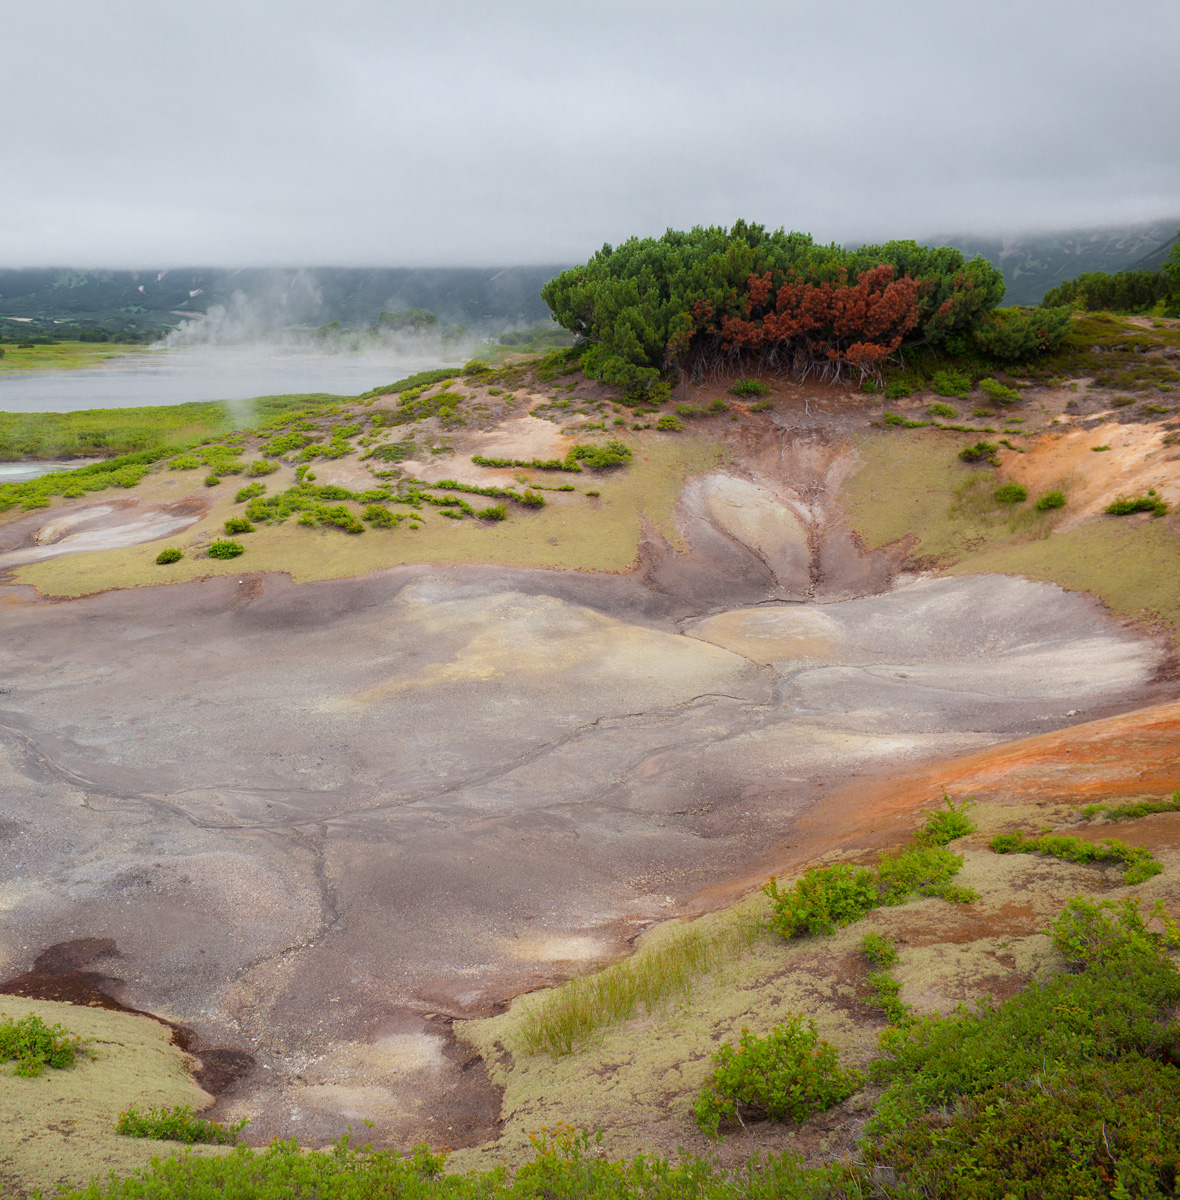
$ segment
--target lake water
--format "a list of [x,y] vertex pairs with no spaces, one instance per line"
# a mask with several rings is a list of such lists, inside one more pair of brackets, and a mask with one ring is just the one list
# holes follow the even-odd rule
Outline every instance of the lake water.
[[315,392],[353,396],[422,370],[461,364],[463,359],[385,354],[328,354],[288,347],[190,347],[131,355],[91,369],[6,372],[0,375],[0,412],[65,412],[77,410],[178,404],[191,401],[244,400],[259,396]]

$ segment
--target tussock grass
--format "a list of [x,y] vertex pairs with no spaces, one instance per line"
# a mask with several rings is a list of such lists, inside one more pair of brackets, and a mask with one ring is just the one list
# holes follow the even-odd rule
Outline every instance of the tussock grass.
[[598,1031],[645,1012],[652,1012],[669,999],[691,995],[695,979],[737,958],[755,943],[765,925],[761,906],[748,905],[729,910],[721,919],[703,919],[658,927],[631,956],[595,973],[576,978],[557,988],[525,997],[523,1018],[518,1028],[519,1048],[530,1055],[545,1051],[555,1056],[569,1054]]

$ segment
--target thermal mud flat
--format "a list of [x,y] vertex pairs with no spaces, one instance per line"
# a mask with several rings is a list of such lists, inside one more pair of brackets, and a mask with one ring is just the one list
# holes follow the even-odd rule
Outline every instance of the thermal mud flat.
[[[0,985],[36,999],[37,962],[78,960],[75,975],[50,979],[51,1000],[72,988],[184,1026],[223,1119],[250,1118],[246,1140],[263,1145],[276,1134],[320,1146],[369,1120],[376,1144],[478,1146],[498,1133],[501,1095],[474,1049],[452,1034],[451,1021],[497,1013],[513,996],[625,954],[641,931],[665,917],[696,912],[831,850],[847,826],[868,847],[894,826],[849,822],[849,788],[1173,697],[1169,645],[1079,592],[1003,574],[907,574],[905,539],[870,548],[850,529],[837,497],[859,468],[853,438],[868,435],[870,413],[813,413],[803,395],[758,427],[716,420],[707,434],[726,450],[676,484],[674,522],[634,516],[637,544],[614,530],[621,573],[421,562],[372,570],[361,557],[401,543],[273,526],[252,533],[245,565],[280,560],[292,539],[306,536],[301,577],[207,561],[218,574],[161,587],[92,585],[111,555],[155,556],[120,530],[172,516],[221,522],[233,496],[210,499],[197,471],[158,474],[98,515],[92,499],[7,521],[0,550],[32,585],[0,585]],[[606,518],[556,502],[541,517],[573,522],[601,539]],[[347,578],[316,578],[313,547],[355,558],[327,565]],[[67,538],[118,534],[120,548],[80,552]],[[483,432],[434,470],[449,475],[482,444]],[[669,453],[639,435],[633,473],[645,454]],[[640,488],[628,473],[597,486]],[[496,437],[523,424],[514,409]],[[505,524],[538,539],[523,517]],[[932,784],[910,807],[939,799]],[[347,457],[322,469],[359,470]],[[62,553],[30,564],[46,545]]]
[[739,877],[808,817],[814,826],[826,785],[1085,721],[1151,699],[1164,650],[1078,594],[1002,575],[914,581],[884,593],[826,604],[769,602],[692,615],[692,603],[630,576],[417,567],[297,586],[280,576],[243,576],[52,603],[25,587],[0,590],[6,635],[0,718],[3,819],[3,973],[19,976],[48,945],[103,938],[106,993],[195,1030],[202,1043],[254,1055],[255,1067],[225,1092],[221,1104],[251,1118],[251,1142],[280,1133],[319,1145],[367,1119],[382,1141],[475,1144],[494,1133],[499,1103],[479,1064],[449,1037],[448,1019],[492,1013],[511,995],[624,952],[633,936],[724,877]]

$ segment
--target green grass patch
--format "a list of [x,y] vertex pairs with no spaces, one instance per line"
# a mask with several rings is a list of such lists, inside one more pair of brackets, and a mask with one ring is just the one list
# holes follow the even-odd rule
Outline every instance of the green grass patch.
[[640,947],[633,955],[594,973],[573,980],[555,989],[525,999],[518,1027],[519,1047],[527,1054],[546,1052],[555,1056],[569,1054],[605,1028],[644,1012],[652,1012],[670,998],[690,995],[695,979],[743,953],[756,939],[761,923],[743,914],[719,926],[695,922],[662,928],[659,938]]
[[[62,341],[24,347],[7,342],[1,347],[4,352],[0,357],[0,372],[43,370],[69,370],[95,367],[109,360],[130,355],[141,355],[148,352],[142,347],[105,343]],[[10,327],[5,330],[11,335],[13,331]]]

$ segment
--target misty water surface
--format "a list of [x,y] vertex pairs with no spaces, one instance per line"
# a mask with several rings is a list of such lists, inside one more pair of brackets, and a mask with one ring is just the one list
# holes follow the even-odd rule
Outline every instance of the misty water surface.
[[128,356],[92,369],[9,372],[0,377],[0,412],[63,412],[87,409],[176,404],[193,401],[240,400],[267,395],[318,392],[352,396],[419,371],[451,364],[440,356],[403,356],[392,352],[368,354],[330,354],[287,347],[234,347],[204,346],[163,350]]

